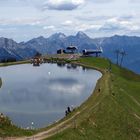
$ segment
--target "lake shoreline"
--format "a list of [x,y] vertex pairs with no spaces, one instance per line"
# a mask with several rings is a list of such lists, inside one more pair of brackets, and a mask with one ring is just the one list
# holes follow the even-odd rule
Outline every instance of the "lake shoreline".
[[[25,64],[30,62],[25,61],[27,62],[23,61],[25,62],[12,63],[6,65],[6,66],[16,65],[19,64],[17,65],[21,64]],[[88,68],[92,69],[94,68],[92,67],[91,67],[84,65],[74,62],[71,62],[71,64],[76,64],[78,66],[83,66],[87,68]],[[45,130],[49,128],[40,128],[42,129],[38,129],[37,132],[39,131],[40,132],[45,129]],[[57,124],[62,121],[64,119],[65,119],[65,117],[59,120]],[[51,126],[56,125],[56,124],[53,124],[49,127],[53,127]],[[100,70],[98,69],[94,69],[98,71]],[[93,94],[89,95],[92,96],[92,95]],[[97,82],[96,85],[98,82],[97,80]],[[86,102],[85,100],[84,102]],[[30,131],[29,129],[28,131]],[[61,62],[61,61],[60,60],[60,62]],[[90,97],[89,96],[89,98],[90,98]],[[83,103],[82,102],[82,104],[83,104]],[[81,106],[81,105],[80,104],[80,106]],[[78,106],[78,108],[79,108],[79,107]],[[36,133],[36,132],[35,131],[35,133]],[[5,65],[4,65],[4,66],[5,66]]]

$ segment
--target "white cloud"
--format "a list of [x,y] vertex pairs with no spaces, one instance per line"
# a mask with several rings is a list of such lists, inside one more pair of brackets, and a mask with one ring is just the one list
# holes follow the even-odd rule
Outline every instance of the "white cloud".
[[116,0],[91,0],[91,2],[96,3],[109,3],[114,1]]
[[106,21],[105,24],[99,29],[103,31],[104,30],[113,32],[114,31],[121,31],[119,30],[125,31],[138,30],[139,28],[139,26],[135,23],[132,22],[134,21],[124,20],[122,19],[117,17],[113,17],[115,18],[112,18],[108,20],[107,19],[107,23]]
[[58,10],[73,10],[79,7],[80,5],[84,4],[85,0],[49,0],[45,2],[43,6],[43,10],[49,9]]
[[130,0],[131,3],[140,3],[140,0]]
[[94,24],[81,24],[77,26],[76,29],[77,31],[81,31],[92,30],[98,30],[101,26],[102,25]]
[[3,25],[39,25],[44,22],[44,19],[34,18],[11,18],[13,19],[5,18],[1,18],[0,20],[0,24]]
[[51,29],[49,30],[54,30],[55,28],[55,26],[51,25],[49,26],[44,26],[43,29],[46,30]]
[[4,25],[7,26],[5,25],[10,26],[22,26],[26,25],[31,26],[44,26],[51,23],[48,22],[50,17],[45,17],[47,18],[42,17],[44,18],[37,17],[31,18],[33,17],[28,18],[24,17],[26,18],[18,18],[14,17],[16,18],[0,18],[0,25]]
[[74,22],[70,20],[66,20],[66,21],[62,23],[62,25],[67,26],[71,26],[73,23]]

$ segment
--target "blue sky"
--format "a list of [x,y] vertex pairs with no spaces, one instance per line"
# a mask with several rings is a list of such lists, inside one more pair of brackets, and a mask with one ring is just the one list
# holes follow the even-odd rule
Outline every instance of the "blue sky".
[[66,35],[75,34],[79,31],[82,31],[86,33],[91,37],[95,38],[96,37],[111,36],[115,34],[124,35],[133,35],[140,36],[140,0],[0,0],[0,36],[11,38],[19,42],[28,40],[35,37],[42,36],[47,37],[57,32],[62,32],[66,34]]

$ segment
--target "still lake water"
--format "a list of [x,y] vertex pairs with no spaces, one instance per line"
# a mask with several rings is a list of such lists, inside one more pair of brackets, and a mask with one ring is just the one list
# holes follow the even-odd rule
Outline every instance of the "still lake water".
[[68,106],[72,106],[77,107],[87,99],[92,93],[93,89],[94,89],[98,79],[103,75],[96,70],[86,69],[82,67],[78,66],[76,67],[72,67],[68,65],[62,67],[56,64],[43,64],[39,67],[34,67],[30,64],[24,64],[22,65],[17,65],[5,67],[0,67],[0,76],[2,80],[2,86],[0,89],[0,112],[5,114],[18,126],[26,128],[31,126],[31,122],[34,122],[34,127],[37,128],[44,127],[56,121],[65,116],[65,111]]

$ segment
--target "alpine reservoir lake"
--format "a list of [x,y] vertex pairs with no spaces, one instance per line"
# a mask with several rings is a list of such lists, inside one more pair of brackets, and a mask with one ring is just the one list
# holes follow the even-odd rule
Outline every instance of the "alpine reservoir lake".
[[34,67],[30,64],[15,65],[11,66],[4,67],[0,67],[0,77],[2,81],[2,85],[0,89],[0,113],[3,113],[9,117],[15,125],[25,128],[41,128],[53,123],[58,120],[65,116],[65,111],[68,106],[73,108],[77,107],[87,100],[91,94],[92,94],[98,80],[102,75],[100,72],[92,69],[88,69],[83,67],[69,64],[61,65],[63,64],[52,64],[43,64],[38,67]]

